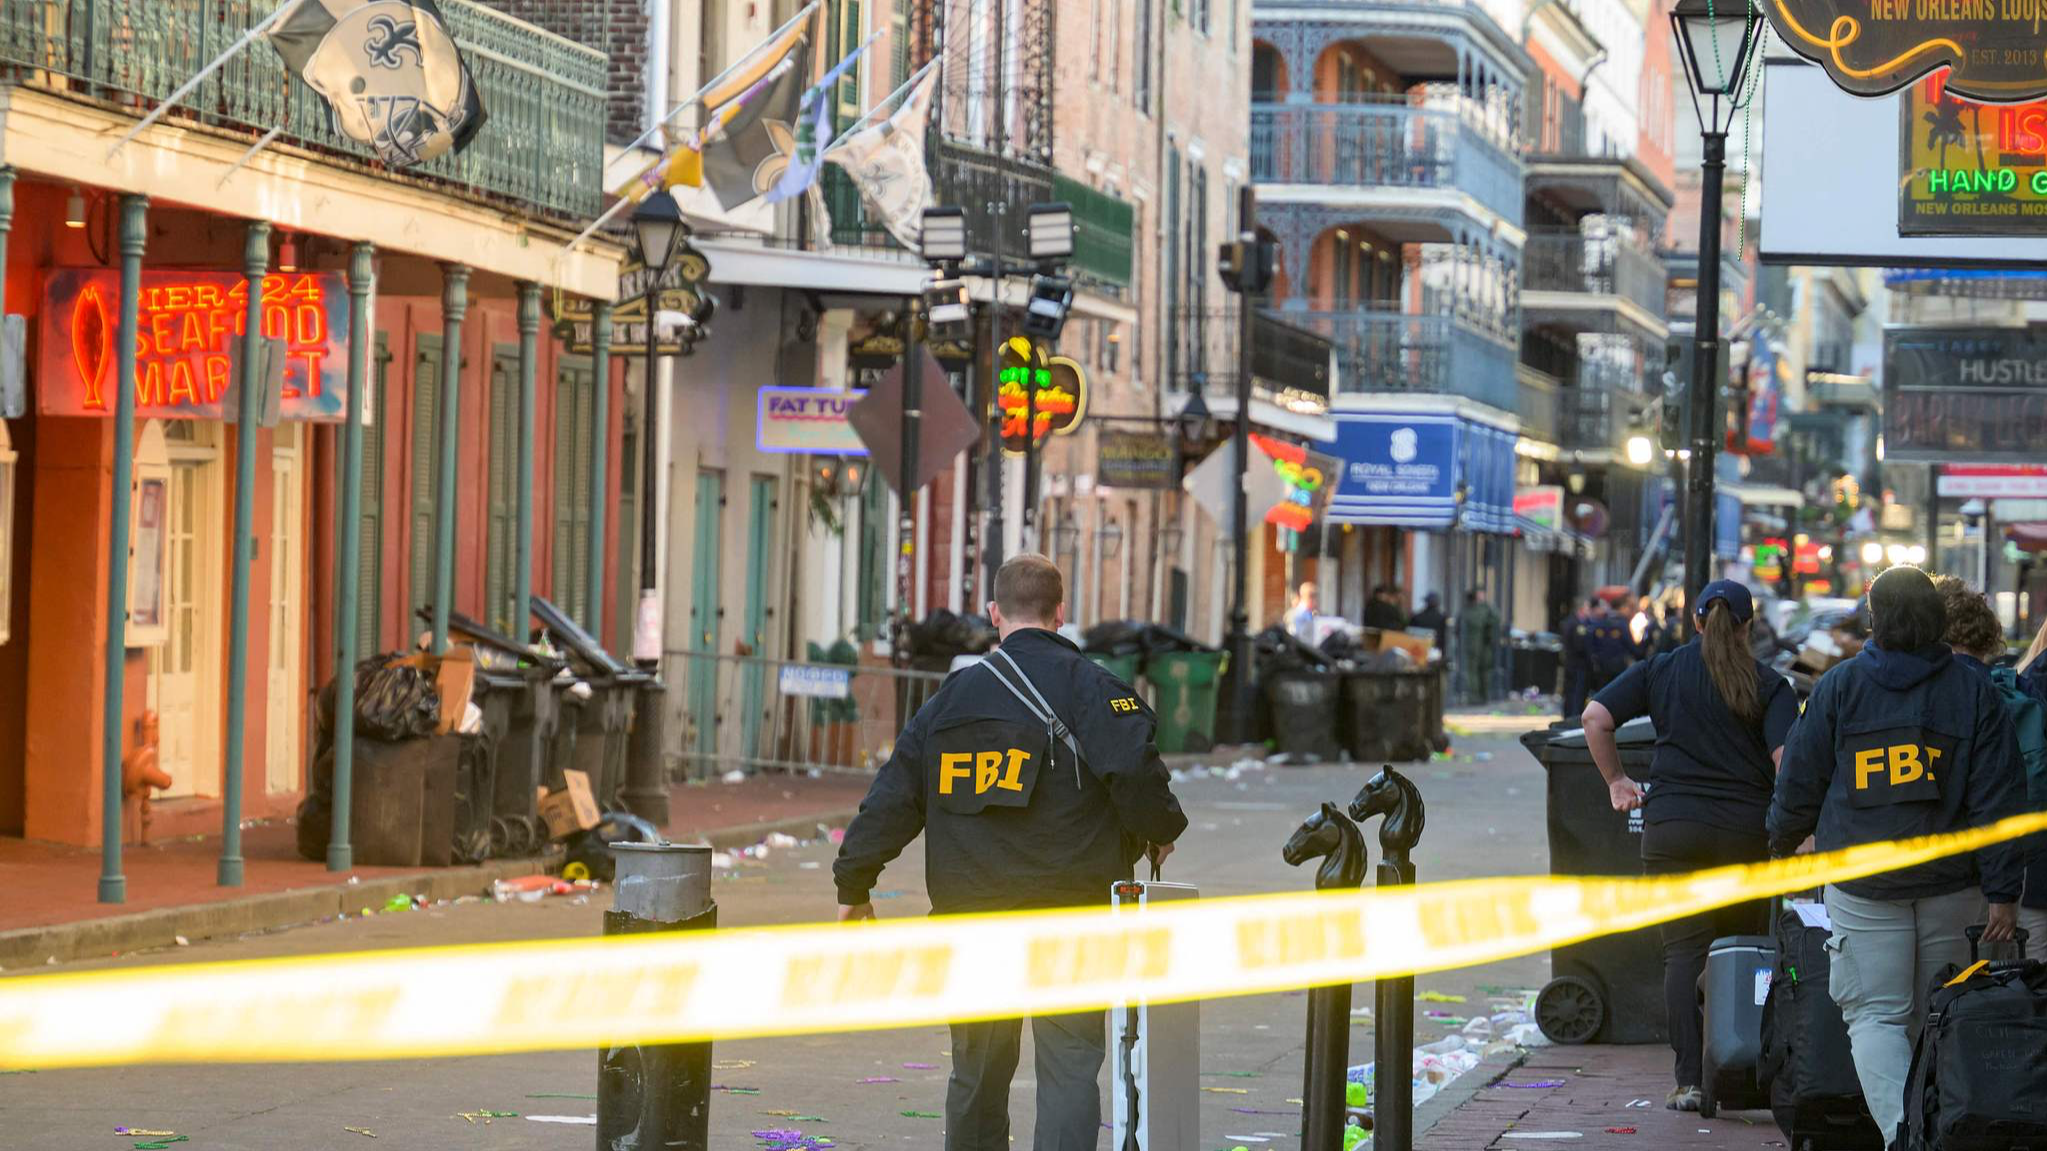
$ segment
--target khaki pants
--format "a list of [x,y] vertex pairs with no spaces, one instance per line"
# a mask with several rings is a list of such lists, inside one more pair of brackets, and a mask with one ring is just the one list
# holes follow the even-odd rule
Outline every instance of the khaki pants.
[[1913,1050],[1926,1015],[1928,982],[1947,964],[1967,964],[1969,951],[1964,929],[1982,920],[1986,903],[1977,887],[1928,899],[1901,901],[1866,900],[1829,885],[1824,898],[1832,926],[1830,993],[1842,1010],[1848,1030],[1855,1067],[1873,1118],[1889,1144],[1903,1118],[1905,1089]]

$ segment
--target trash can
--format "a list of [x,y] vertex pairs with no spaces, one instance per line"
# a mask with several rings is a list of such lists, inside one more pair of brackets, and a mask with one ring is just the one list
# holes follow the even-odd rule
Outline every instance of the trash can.
[[1514,637],[1509,649],[1509,691],[1515,694],[1523,693],[1532,687],[1544,695],[1556,694],[1560,689],[1562,650],[1560,639],[1549,632]]
[[1086,657],[1135,689],[1140,659],[1139,654],[1109,654],[1090,652]]
[[[1658,928],[1646,928],[1554,948],[1551,981],[1538,993],[1534,1021],[1554,1043],[1661,1043],[1669,1038],[1662,986],[1662,950]],[[1551,874],[1561,876],[1600,875],[1640,876],[1641,809],[1626,814],[1613,811],[1604,778],[1593,763],[1582,729],[1558,726],[1524,735],[1521,742],[1547,768],[1547,821]],[[1656,733],[1646,716],[1623,725],[1617,734],[1623,770],[1637,782],[1647,780]]]
[[1158,725],[1157,740],[1161,753],[1204,752],[1213,748],[1218,684],[1227,660],[1224,652],[1155,652],[1148,660],[1146,678],[1154,689]]
[[1424,671],[1354,670],[1342,675],[1339,735],[1352,760],[1363,762],[1409,762],[1426,760],[1441,740],[1441,671],[1432,669]]
[[552,743],[558,718],[553,666],[527,666],[479,669],[476,676],[477,694],[492,702],[486,706],[487,726],[489,707],[502,706],[505,719],[502,734],[495,742],[492,800],[492,853],[496,858],[532,855],[547,841],[547,833],[538,813],[537,790],[550,779]]
[[1277,751],[1290,757],[1336,762],[1342,755],[1338,724],[1342,677],[1334,672],[1308,667],[1272,670],[1262,678],[1263,693],[1271,716],[1271,730]]

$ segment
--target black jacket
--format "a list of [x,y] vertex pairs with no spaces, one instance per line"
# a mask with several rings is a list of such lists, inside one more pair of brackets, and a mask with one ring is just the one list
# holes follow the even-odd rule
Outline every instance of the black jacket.
[[[1773,854],[1789,854],[1811,833],[1822,851],[1886,840],[1969,829],[2019,813],[2023,807],[2023,770],[2013,726],[1992,684],[1957,663],[1944,645],[1918,652],[1888,652],[1874,644],[1823,675],[1785,746],[1768,821]],[[1849,894],[1876,900],[1908,900],[1948,894],[1979,884],[1990,903],[2012,903],[2020,894],[2023,872],[2020,845],[2008,841],[1967,856],[1956,856],[1839,885]]]
[[840,904],[865,904],[880,873],[922,831],[926,842],[926,880],[934,914],[1106,904],[1111,883],[1127,878],[1146,843],[1173,843],[1187,825],[1154,742],[1154,714],[1130,686],[1082,656],[1071,643],[1049,631],[1025,628],[1002,644],[1083,749],[1079,762],[984,665],[953,674],[907,724],[848,829],[833,870]]

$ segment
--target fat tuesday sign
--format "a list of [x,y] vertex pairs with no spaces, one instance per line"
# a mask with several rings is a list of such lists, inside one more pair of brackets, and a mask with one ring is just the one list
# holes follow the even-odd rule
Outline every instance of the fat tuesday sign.
[[1895,92],[1935,69],[1952,69],[1946,85],[1953,94],[1984,102],[2022,102],[2047,97],[2047,0],[1757,0],[1782,38],[1801,55],[1822,66],[1838,86],[1860,96],[1878,96]]

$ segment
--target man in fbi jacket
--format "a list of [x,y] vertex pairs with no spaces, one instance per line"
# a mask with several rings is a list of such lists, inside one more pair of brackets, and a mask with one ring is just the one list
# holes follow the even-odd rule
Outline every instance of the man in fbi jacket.
[[[1153,713],[1128,684],[1091,662],[1055,631],[1065,624],[1065,589],[1061,571],[1043,555],[1019,554],[998,571],[990,614],[1001,643],[985,662],[952,675],[905,727],[846,834],[834,871],[842,921],[874,918],[870,895],[880,873],[921,831],[925,835],[927,884],[934,915],[1106,905],[1112,883],[1129,879],[1139,856],[1161,862],[1187,825],[1155,744]],[[1038,1088],[1035,1151],[1084,1151],[1097,1147],[1102,1113],[1097,1078],[1105,1057],[1104,1011],[1033,1018]],[[1022,1019],[952,1025],[952,1072],[946,1096],[946,1151],[1009,1151],[1008,1092],[1018,1062]]]

